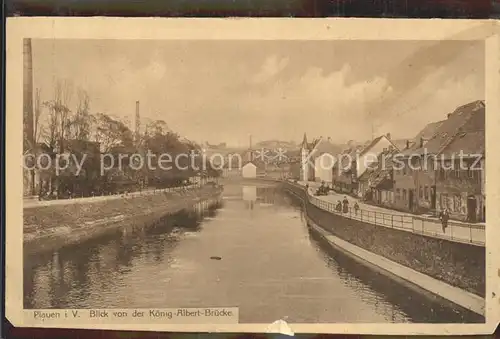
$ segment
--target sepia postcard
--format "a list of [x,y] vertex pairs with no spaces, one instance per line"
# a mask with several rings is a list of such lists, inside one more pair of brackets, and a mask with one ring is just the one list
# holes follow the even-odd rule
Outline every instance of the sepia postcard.
[[15,326],[199,332],[410,334],[491,334],[499,320],[500,247],[496,245],[500,230],[500,161],[497,134],[500,127],[500,44],[496,21],[375,19],[229,19],[11,18],[7,19],[6,131],[6,316]]

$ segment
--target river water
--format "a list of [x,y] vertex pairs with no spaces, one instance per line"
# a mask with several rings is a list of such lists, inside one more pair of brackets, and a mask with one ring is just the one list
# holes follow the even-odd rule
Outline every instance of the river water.
[[326,248],[311,232],[306,225],[301,211],[290,199],[271,186],[227,186],[222,197],[196,204],[193,208],[166,217],[149,226],[127,225],[113,234],[24,260],[24,308],[164,308],[187,307],[239,307],[240,323],[271,323],[279,318],[291,323],[352,322],[467,322],[463,313],[421,295],[377,273],[371,271],[341,254]]

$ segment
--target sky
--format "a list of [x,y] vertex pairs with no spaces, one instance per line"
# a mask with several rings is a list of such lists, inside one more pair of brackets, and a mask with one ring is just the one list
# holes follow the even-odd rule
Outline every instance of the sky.
[[213,144],[223,142],[236,146],[248,145],[250,134],[254,142],[273,139],[300,142],[305,132],[310,138],[322,136],[340,144],[349,140],[366,141],[377,135],[389,133],[395,139],[412,138],[428,123],[445,119],[456,107],[485,97],[484,43],[474,41],[306,41],[136,40],[72,40],[36,39],[32,41],[34,86],[39,89],[43,101],[53,99],[56,81],[67,81],[74,91],[69,102],[70,109],[77,110],[77,90],[85,90],[89,95],[91,113],[106,113],[133,122],[136,100],[140,101],[141,119],[164,120],[172,130],[191,140]]

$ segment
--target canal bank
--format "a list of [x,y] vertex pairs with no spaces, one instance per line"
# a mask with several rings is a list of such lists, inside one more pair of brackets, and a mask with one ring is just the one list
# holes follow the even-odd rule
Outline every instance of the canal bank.
[[295,202],[277,186],[273,188],[258,184],[254,186],[225,187],[222,196],[158,220],[153,225],[124,232],[124,228],[117,228],[115,232],[33,257],[24,257],[24,305],[25,309],[76,308],[80,309],[111,308],[177,308],[215,306],[220,307],[239,306],[239,323],[271,323],[277,319],[285,319],[289,323],[468,323],[481,321],[413,291],[407,287],[351,259],[344,254],[320,243],[317,234],[306,227],[304,213]]
[[435,239],[398,230],[385,228],[354,220],[350,220],[334,213],[320,209],[309,202],[304,191],[286,182],[284,188],[303,204],[308,224],[317,233],[333,246],[349,255],[353,255],[367,266],[381,270],[386,274],[425,290],[480,315],[484,315],[484,283],[485,275],[484,248],[465,244],[455,243],[440,239]]
[[80,203],[54,204],[55,205],[24,208],[23,213],[23,242],[25,255],[31,255],[82,242],[86,240],[104,235],[124,225],[145,225],[160,219],[165,216],[189,207],[195,203],[221,194],[221,189],[214,186],[206,186],[182,192],[173,192],[159,191],[151,194],[123,196],[119,199],[100,200],[92,201],[90,199]]

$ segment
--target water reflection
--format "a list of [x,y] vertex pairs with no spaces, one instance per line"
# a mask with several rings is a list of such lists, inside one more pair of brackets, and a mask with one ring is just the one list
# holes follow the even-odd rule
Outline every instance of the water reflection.
[[386,277],[385,275],[373,272],[346,255],[333,249],[320,237],[314,231],[309,230],[311,238],[321,250],[329,267],[336,272],[344,284],[356,290],[359,296],[376,307],[377,312],[388,314],[393,322],[435,323],[484,323],[484,318],[474,313],[454,305],[446,305],[440,300],[430,295],[425,296]]
[[251,210],[253,210],[257,199],[257,187],[255,186],[243,186],[242,189],[242,197],[245,204],[246,209]]
[[[186,210],[161,218],[151,225],[126,225],[113,234],[35,258],[25,258],[24,275],[25,308],[194,307],[239,305],[241,323],[268,323],[286,316],[289,322],[444,322],[485,321],[466,312],[443,306],[439,301],[427,298],[359,264],[348,257],[331,249],[307,227],[299,201],[271,187],[239,186],[227,190],[238,199],[203,201]],[[222,260],[210,260],[216,256]]]
[[179,239],[179,235],[186,232],[196,232],[200,230],[203,219],[216,217],[218,209],[222,207],[223,202],[220,198],[201,201],[189,208],[173,214],[168,214],[149,225],[126,225],[115,232],[99,238],[88,241],[77,246],[72,246],[38,256],[24,257],[24,308],[78,308],[93,307],[86,302],[96,296],[91,294],[100,290],[104,291],[132,271],[132,268],[140,262],[147,262],[161,265],[166,258],[170,263],[173,259],[167,255],[175,248]]

